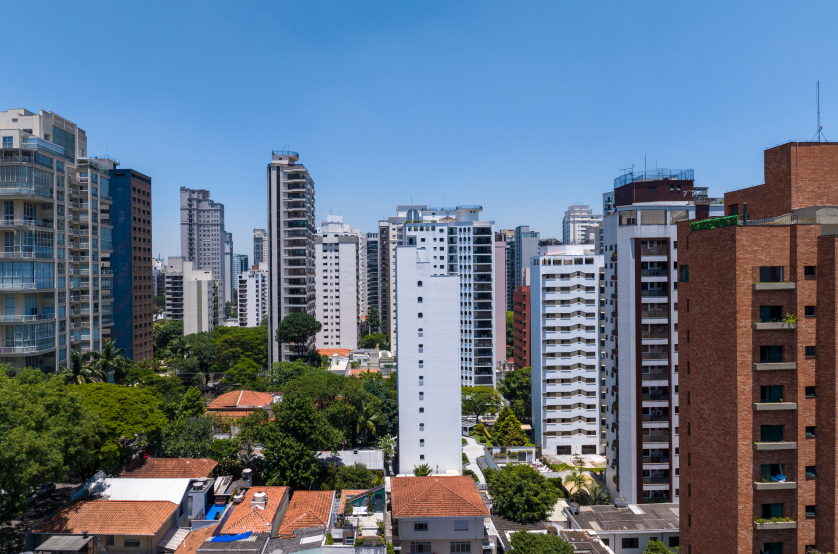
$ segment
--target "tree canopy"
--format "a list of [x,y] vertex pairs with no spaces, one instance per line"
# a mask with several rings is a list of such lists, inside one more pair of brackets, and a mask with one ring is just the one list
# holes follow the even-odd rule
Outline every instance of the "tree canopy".
[[465,414],[474,414],[479,422],[481,415],[489,413],[495,413],[500,409],[502,401],[501,396],[494,387],[490,386],[474,386],[476,387],[462,386],[462,412]]
[[560,537],[550,533],[529,533],[524,530],[513,533],[509,539],[515,552],[521,554],[574,554],[574,549],[572,545]]
[[207,455],[214,441],[213,432],[213,419],[206,417],[181,417],[168,423],[162,430],[161,450],[165,457],[182,458],[201,458]]
[[390,350],[390,341],[388,335],[381,333],[376,333],[374,334],[368,334],[361,339],[361,347],[366,348],[382,350]]
[[510,404],[513,412],[518,419],[524,423],[531,423],[532,419],[532,400],[531,377],[531,368],[527,367],[517,370],[508,372],[498,386],[499,390],[503,396]]
[[663,542],[656,539],[652,537],[647,544],[644,550],[643,554],[671,554],[674,552],[666,546]]
[[295,312],[284,317],[278,324],[275,339],[279,343],[289,345],[296,359],[303,359],[305,362],[314,353],[313,338],[322,329],[322,324],[309,314],[302,312]]
[[490,485],[490,491],[499,515],[520,523],[529,523],[545,520],[548,514],[553,510],[560,493],[551,482],[529,465],[519,464],[511,464],[506,466],[494,476]]
[[509,446],[521,446],[528,445],[529,441],[521,426],[520,422],[508,407],[504,407],[501,411],[495,424],[492,429],[492,433],[496,443],[500,445]]
[[191,418],[203,415],[206,410],[201,392],[195,387],[191,387],[182,398],[178,412],[178,416],[182,418]]

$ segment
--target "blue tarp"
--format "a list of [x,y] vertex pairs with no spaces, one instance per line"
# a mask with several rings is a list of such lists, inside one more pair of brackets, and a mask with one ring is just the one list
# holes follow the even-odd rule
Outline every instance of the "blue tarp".
[[210,542],[224,543],[225,542],[232,542],[249,538],[253,532],[247,532],[242,534],[230,535],[219,535],[214,537],[210,539]]

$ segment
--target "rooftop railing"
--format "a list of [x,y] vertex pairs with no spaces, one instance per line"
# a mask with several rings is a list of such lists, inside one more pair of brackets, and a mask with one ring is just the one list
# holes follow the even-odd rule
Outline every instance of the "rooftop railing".
[[632,172],[614,179],[614,189],[634,182],[664,180],[694,180],[694,170],[690,169],[674,169],[660,168],[660,169]]

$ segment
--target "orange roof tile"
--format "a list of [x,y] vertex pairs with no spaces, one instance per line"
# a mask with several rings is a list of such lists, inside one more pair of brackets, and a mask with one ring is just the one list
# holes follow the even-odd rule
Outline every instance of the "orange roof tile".
[[352,368],[350,371],[350,375],[357,376],[355,375],[360,375],[365,372],[375,373],[379,373],[379,369],[377,368]]
[[271,405],[274,396],[270,393],[242,390],[228,392],[213,400],[206,408],[211,411],[254,408],[257,407],[265,408]]
[[348,498],[356,496],[360,494],[366,493],[368,489],[358,490],[346,490],[345,488],[342,492],[339,508],[339,514],[343,514],[345,507],[345,503]]
[[[232,512],[219,532],[223,534],[234,534],[247,532],[268,533],[272,531],[273,521],[285,495],[291,490],[287,487],[281,486],[261,486],[248,489],[243,501],[234,507]],[[265,492],[267,496],[267,504],[264,509],[250,506],[256,492]]]
[[466,516],[488,516],[489,514],[474,482],[470,476],[429,476],[425,477],[391,477],[392,511],[393,517],[443,517]]
[[343,349],[337,348],[339,349],[319,349],[317,350],[320,355],[324,355],[330,357],[337,353],[339,357],[347,357],[354,350],[350,349]]
[[217,527],[217,524],[198,529],[190,532],[183,541],[177,548],[173,554],[196,554],[197,550],[215,531]]
[[296,530],[323,525],[328,525],[328,521],[334,496],[334,491],[296,491],[293,495],[289,506],[286,512],[281,526],[278,532],[279,536],[292,535]]
[[128,478],[191,478],[210,477],[218,463],[210,459],[170,458],[140,458],[133,461],[119,472],[116,476]]
[[170,518],[178,508],[177,504],[167,501],[129,501],[107,500],[89,500],[76,502],[64,508],[34,529],[32,533],[77,534],[87,532],[98,535],[139,535],[152,536],[156,534],[165,526],[170,525]]

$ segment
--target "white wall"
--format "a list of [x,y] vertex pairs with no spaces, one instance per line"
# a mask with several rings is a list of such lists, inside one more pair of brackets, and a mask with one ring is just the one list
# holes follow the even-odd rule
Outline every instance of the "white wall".
[[459,354],[458,276],[434,275],[431,253],[409,246],[401,246],[396,249],[396,288],[397,322],[400,338],[397,349],[397,365],[399,416],[399,473],[412,473],[414,467],[426,463],[438,474],[452,470],[460,474],[462,465],[461,454],[461,388],[458,364]]
[[358,246],[359,236],[334,236],[316,236],[315,249],[315,279],[316,301],[315,318],[324,325],[316,337],[316,345],[317,349],[326,348],[354,349],[358,347],[358,329],[360,296],[359,281],[359,255]]
[[215,323],[213,316],[213,304],[214,296],[217,292],[213,279],[211,270],[193,270],[193,262],[183,262],[183,280],[184,336],[201,332],[207,332],[212,330]]

